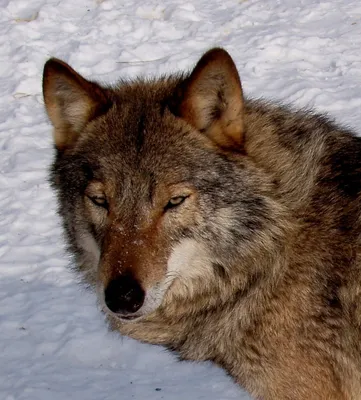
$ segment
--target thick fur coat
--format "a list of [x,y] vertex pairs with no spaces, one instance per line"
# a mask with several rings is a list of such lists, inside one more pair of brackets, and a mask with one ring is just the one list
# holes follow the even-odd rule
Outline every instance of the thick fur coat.
[[43,85],[46,110],[53,125],[56,153],[50,179],[59,199],[59,206],[70,251],[75,257],[74,264],[86,283],[96,288],[101,306],[108,315],[112,328],[144,342],[160,344],[179,353],[182,359],[211,360],[220,365],[255,398],[282,400],[326,399],[345,400],[361,398],[361,139],[324,116],[258,100],[245,100],[237,70],[229,54],[221,49],[213,49],[204,55],[191,73],[150,80],[137,79],[108,88],[87,80],[62,61],[51,59],[45,64]]

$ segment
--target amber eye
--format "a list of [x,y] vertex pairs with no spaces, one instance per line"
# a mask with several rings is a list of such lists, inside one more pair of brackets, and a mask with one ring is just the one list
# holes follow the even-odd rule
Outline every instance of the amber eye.
[[103,196],[88,196],[89,199],[97,206],[105,208],[108,208],[108,204],[106,198]]
[[177,196],[172,198],[171,198],[165,207],[165,211],[166,210],[177,207],[178,206],[182,204],[188,196]]

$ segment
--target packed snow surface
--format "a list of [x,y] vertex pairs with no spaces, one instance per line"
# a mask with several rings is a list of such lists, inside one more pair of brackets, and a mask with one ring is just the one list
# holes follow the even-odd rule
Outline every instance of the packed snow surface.
[[357,129],[361,121],[361,4],[359,0],[174,0],[167,1],[144,0],[0,0],[0,286],[0,400],[100,400],[136,399],[199,400],[250,399],[222,370],[208,363],[178,362],[175,356],[156,346],[148,346],[107,331],[103,318],[96,306],[95,295],[80,286],[68,267],[69,257],[65,254],[59,221],[55,211],[55,200],[47,182],[48,168],[53,155],[51,130],[44,112],[41,90],[42,65],[51,55],[63,59],[87,77],[109,83],[121,78],[158,74],[191,68],[205,50],[213,46],[223,46],[233,55],[240,72],[245,92],[249,96],[269,98],[328,112],[341,122]]

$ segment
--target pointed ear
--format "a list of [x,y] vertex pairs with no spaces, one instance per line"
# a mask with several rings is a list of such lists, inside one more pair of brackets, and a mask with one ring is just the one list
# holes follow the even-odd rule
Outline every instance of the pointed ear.
[[221,48],[215,48],[204,54],[189,77],[180,86],[177,90],[175,96],[170,103],[170,109],[176,115],[181,117],[198,130],[204,133],[223,148],[237,150],[242,149],[244,130],[244,104],[241,83],[235,64],[229,54]]
[[43,77],[43,93],[46,110],[49,117],[54,127],[54,139],[56,147],[60,150],[64,150],[73,145],[88,122],[107,111],[111,105],[111,101],[107,96],[106,91],[97,84],[89,81],[81,76],[63,61],[52,58],[45,63]]

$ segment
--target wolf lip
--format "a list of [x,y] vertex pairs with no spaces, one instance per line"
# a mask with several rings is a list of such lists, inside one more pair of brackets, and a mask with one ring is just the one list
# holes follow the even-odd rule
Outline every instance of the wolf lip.
[[125,316],[121,316],[119,315],[118,317],[123,320],[133,320],[139,318],[139,316],[131,315]]

